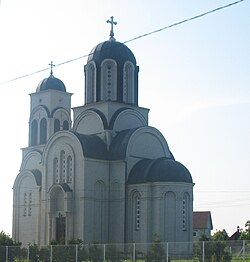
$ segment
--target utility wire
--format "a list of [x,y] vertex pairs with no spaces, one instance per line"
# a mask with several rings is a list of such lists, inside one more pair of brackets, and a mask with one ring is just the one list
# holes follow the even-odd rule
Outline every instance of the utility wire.
[[[177,26],[182,24],[202,17],[221,10],[232,6],[244,1],[246,0],[239,0],[234,2],[233,2],[223,6],[219,7],[216,8],[206,12],[178,22],[172,24],[153,31],[138,36],[125,41],[122,44],[128,43],[151,35],[173,27]],[[50,67],[48,67],[34,72],[17,77],[0,83],[0,85],[6,84],[29,76],[42,72],[50,69]],[[53,66],[60,66],[89,56],[92,53],[84,55],[62,62]]]

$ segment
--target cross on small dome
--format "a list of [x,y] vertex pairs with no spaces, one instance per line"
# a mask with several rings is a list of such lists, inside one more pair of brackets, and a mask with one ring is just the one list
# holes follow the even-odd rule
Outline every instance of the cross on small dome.
[[53,73],[53,69],[52,71],[53,67],[55,67],[55,64],[54,66],[53,61],[50,61],[52,62],[48,64],[51,68],[50,74],[52,77]]
[[111,15],[110,20],[106,20],[108,21],[106,22],[111,24],[110,37],[109,41],[110,40],[111,41],[115,41],[113,27],[113,25],[117,25],[117,22],[114,21],[114,17],[112,16]]

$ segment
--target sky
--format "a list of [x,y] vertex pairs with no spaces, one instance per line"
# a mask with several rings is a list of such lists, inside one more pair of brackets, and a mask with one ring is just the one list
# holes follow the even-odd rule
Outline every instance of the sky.
[[[126,44],[133,52],[140,68],[139,77],[139,106],[149,108],[149,125],[158,128],[165,137],[174,157],[188,168],[194,181],[194,211],[211,211],[214,231],[225,229],[230,236],[238,226],[244,229],[245,222],[250,219],[250,55],[250,1],[246,0],[232,6],[190,21],[132,41]],[[12,227],[13,183],[19,171],[22,157],[21,149],[28,146],[28,125],[30,110],[30,93],[34,93],[39,82],[50,75],[48,64],[52,61],[56,65],[53,70],[55,76],[63,81],[68,91],[74,94],[72,98],[72,107],[84,105],[84,66],[87,61],[87,56],[95,45],[109,38],[110,25],[105,22],[113,15],[117,24],[114,29],[116,40],[123,42],[228,4],[235,1],[223,0],[153,0],[71,0],[0,0],[0,55],[1,131],[0,136],[1,152],[0,229],[11,235]]]

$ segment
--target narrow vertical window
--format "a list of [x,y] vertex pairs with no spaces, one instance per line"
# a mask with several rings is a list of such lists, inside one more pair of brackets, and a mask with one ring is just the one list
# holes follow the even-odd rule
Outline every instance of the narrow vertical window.
[[28,207],[29,205],[28,210],[28,215],[31,216],[32,214],[32,194],[30,191],[29,196],[29,200]]
[[73,167],[72,158],[73,157],[69,156],[67,158],[67,181],[68,183],[72,183],[73,179]]
[[92,64],[88,64],[86,68],[86,103],[89,103],[96,102],[96,68],[94,63],[90,63]]
[[107,60],[103,62],[101,66],[101,96],[101,100],[107,100],[116,101],[117,99],[117,67],[116,63],[112,60]]
[[183,231],[184,231],[188,229],[189,219],[189,212],[190,214],[189,205],[189,196],[186,192],[183,197],[182,204],[182,227]]
[[63,123],[63,130],[69,130],[69,124],[67,120],[64,120]]
[[54,158],[53,168],[54,178],[54,182],[56,183],[60,183],[59,174],[59,163],[58,158]]
[[124,66],[123,73],[123,102],[125,103],[129,103],[134,104],[135,100],[135,96],[134,77],[134,66],[132,63],[128,62],[126,62]]
[[26,216],[27,214],[27,194],[25,191],[23,201],[23,216]]
[[54,133],[58,132],[59,130],[60,132],[60,121],[57,119],[55,119],[54,122]]
[[61,159],[60,163],[61,169],[60,167],[61,173],[61,179],[64,184],[66,181],[66,162],[65,155],[65,151],[61,151],[61,157],[60,161]]
[[33,120],[31,124],[31,146],[37,145],[38,131],[38,124],[36,120]]
[[136,197],[136,231],[139,231],[140,229],[140,197],[138,194]]
[[45,144],[47,140],[47,122],[45,118],[42,118],[41,122],[40,123],[40,144]]

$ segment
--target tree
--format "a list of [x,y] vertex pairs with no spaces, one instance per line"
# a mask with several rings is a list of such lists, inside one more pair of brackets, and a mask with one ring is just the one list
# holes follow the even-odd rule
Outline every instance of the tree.
[[228,240],[229,237],[228,234],[224,228],[222,231],[217,231],[213,234],[211,239],[213,240],[211,241],[223,241]]
[[1,231],[0,234],[0,246],[13,246],[15,242],[13,240],[10,236],[3,231]]
[[156,235],[155,239],[152,244],[151,247],[146,256],[146,261],[149,262],[165,262],[166,260],[166,254],[163,247],[161,243],[161,241]]
[[240,239],[245,240],[250,240],[250,220],[248,220],[245,224],[245,231],[244,229],[241,233]]
[[[6,247],[6,246],[10,247],[11,246],[13,248],[9,249],[8,250],[8,257],[10,261],[14,260],[14,258],[19,256],[22,255],[23,251],[20,247],[21,245],[21,243],[13,241],[13,239],[8,234],[3,231],[1,231],[0,234],[0,246]],[[5,261],[6,253],[6,248],[1,248],[0,251],[0,261]]]

